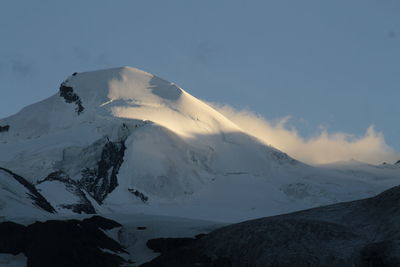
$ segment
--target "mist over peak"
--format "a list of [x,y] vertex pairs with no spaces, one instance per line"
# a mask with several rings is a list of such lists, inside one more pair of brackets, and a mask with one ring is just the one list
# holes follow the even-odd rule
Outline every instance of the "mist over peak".
[[385,140],[383,133],[376,130],[373,124],[367,128],[364,135],[360,136],[342,132],[330,132],[325,129],[319,129],[313,137],[307,138],[303,137],[291,124],[288,116],[273,122],[263,117],[248,110],[238,110],[228,105],[220,105],[216,103],[208,103],[246,132],[256,137],[266,143],[286,153],[296,159],[311,164],[324,164],[338,162],[356,160],[372,164],[381,164],[382,162],[395,163],[400,157],[400,153],[388,145]]

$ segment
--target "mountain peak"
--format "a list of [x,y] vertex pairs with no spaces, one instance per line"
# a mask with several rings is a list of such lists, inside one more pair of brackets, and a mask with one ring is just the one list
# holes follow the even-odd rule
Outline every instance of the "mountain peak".
[[239,131],[238,127],[221,114],[205,103],[192,96],[175,84],[158,77],[154,75],[132,67],[115,68],[89,72],[75,73],[62,83],[60,89],[60,95],[68,104],[75,103],[75,112],[83,117],[108,116],[120,118],[151,121],[181,135],[190,136],[197,134],[214,134],[222,130],[231,131]]
[[[3,172],[4,180],[0,187],[0,213],[4,214],[3,203],[14,203],[15,195],[25,197],[24,205],[31,208],[34,203],[29,199],[30,191],[16,181],[23,181],[35,188],[57,212],[120,212],[125,213],[145,211],[168,215],[188,215],[205,218],[211,215],[225,220],[219,210],[229,210],[229,218],[243,218],[241,214],[251,217],[275,210],[277,205],[285,203],[285,212],[293,208],[293,202],[299,203],[295,207],[310,207],[310,203],[323,203],[348,199],[351,194],[361,195],[376,188],[356,177],[348,187],[347,177],[338,177],[332,187],[330,172],[303,165],[281,152],[263,143],[247,133],[206,103],[196,98],[174,84],[153,75],[134,68],[123,67],[90,72],[74,73],[61,83],[59,92],[44,100],[26,107],[16,114],[0,120],[0,167],[9,170],[14,176]],[[337,187],[343,188],[343,193],[337,194]],[[7,212],[14,214],[11,207]],[[170,208],[164,209],[164,204]]]
[[91,103],[100,105],[112,101],[120,100],[127,101],[134,101],[140,103],[147,103],[151,102],[159,103],[163,101],[169,101],[178,100],[182,94],[183,90],[174,84],[151,74],[135,68],[129,67],[122,67],[89,72],[75,73],[66,80],[62,85],[73,88],[74,93],[81,98],[83,102]]
[[150,121],[171,131],[181,136],[188,137],[194,137],[200,135],[213,135],[222,132],[237,132],[241,131],[236,125],[210,106],[189,94],[175,84],[148,73],[132,67],[115,68],[88,72],[74,73],[61,83],[58,93],[47,99],[24,108],[16,115],[0,120],[1,125],[9,125],[8,134],[2,134],[1,138],[6,138],[7,140],[32,138],[64,129],[69,129],[81,124],[108,125],[122,121]]

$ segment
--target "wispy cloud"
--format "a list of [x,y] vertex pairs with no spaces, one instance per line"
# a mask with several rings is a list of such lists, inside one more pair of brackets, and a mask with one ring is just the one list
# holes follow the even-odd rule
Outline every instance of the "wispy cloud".
[[299,160],[311,164],[322,164],[340,161],[345,161],[353,159],[374,164],[379,164],[383,162],[394,162],[400,159],[400,154],[386,144],[383,133],[376,131],[373,126],[369,126],[364,135],[361,136],[340,132],[329,133],[326,129],[320,129],[315,137],[308,138],[302,137],[296,129],[292,127],[288,128],[289,122],[289,116],[274,122],[269,121],[258,115],[246,110],[238,110],[226,105],[210,104],[215,108],[235,123],[244,131],[256,137],[262,141],[279,149]]

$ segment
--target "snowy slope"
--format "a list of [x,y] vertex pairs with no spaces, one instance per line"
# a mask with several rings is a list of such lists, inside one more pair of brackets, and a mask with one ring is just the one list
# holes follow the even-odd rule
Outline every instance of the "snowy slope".
[[208,105],[192,96],[174,84],[134,68],[124,67],[106,70],[74,74],[61,84],[59,92],[50,98],[29,106],[12,116],[0,120],[0,166],[16,172],[35,185],[59,213],[77,212],[120,213],[141,212],[225,221],[234,221],[296,210],[324,204],[370,196],[397,184],[400,171],[396,169],[387,179],[375,179],[379,172],[365,178],[349,172],[341,172],[333,168],[314,168],[301,163],[251,136]]

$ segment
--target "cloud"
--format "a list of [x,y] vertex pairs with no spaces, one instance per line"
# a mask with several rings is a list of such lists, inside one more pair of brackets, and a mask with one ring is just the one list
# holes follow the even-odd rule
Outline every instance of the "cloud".
[[387,162],[392,163],[400,159],[400,154],[386,144],[383,133],[377,131],[370,125],[363,136],[356,136],[351,134],[339,132],[331,133],[324,129],[320,129],[315,137],[307,138],[302,137],[294,127],[288,128],[290,117],[285,117],[275,122],[268,121],[264,118],[249,111],[243,110],[239,111],[227,105],[220,105],[212,103],[211,105],[220,112],[240,127],[244,131],[256,137],[265,143],[270,145],[283,151],[294,158],[309,164],[323,164],[341,161],[356,160],[373,164],[379,164],[383,162]]

